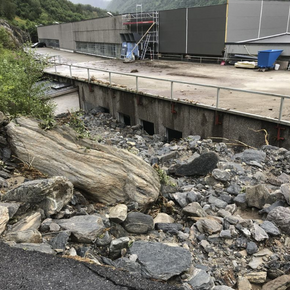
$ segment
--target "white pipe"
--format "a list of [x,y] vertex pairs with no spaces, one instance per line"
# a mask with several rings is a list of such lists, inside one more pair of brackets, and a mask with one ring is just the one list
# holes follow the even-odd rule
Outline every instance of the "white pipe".
[[263,9],[263,0],[261,1],[261,5],[260,16],[259,22],[258,37],[259,38],[260,38],[261,26],[262,19]]

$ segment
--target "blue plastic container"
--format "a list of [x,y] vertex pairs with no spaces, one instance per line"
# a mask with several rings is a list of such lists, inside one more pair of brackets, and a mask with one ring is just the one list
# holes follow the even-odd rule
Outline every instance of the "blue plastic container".
[[273,68],[274,66],[274,64],[277,59],[283,51],[284,50],[277,50],[273,49],[271,50],[267,50],[259,51],[258,54],[258,67],[263,68]]

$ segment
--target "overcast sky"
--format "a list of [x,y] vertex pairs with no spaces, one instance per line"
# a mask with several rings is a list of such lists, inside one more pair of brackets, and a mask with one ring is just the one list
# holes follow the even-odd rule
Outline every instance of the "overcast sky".
[[75,4],[88,4],[92,6],[97,7],[104,9],[106,8],[107,4],[110,0],[68,0]]

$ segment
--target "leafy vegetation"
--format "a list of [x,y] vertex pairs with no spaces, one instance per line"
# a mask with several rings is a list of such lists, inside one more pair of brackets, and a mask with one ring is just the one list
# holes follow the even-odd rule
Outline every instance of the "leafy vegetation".
[[1,48],[0,55],[0,111],[1,111],[14,117],[20,115],[31,116],[42,120],[46,126],[54,122],[53,113],[54,106],[41,98],[44,94],[44,86],[37,83],[37,82],[42,76],[43,69],[45,65],[45,62],[36,60],[33,52],[29,50],[25,52],[21,50],[19,51],[12,51]]
[[67,0],[49,0],[51,1],[43,0],[0,0],[0,17],[7,19],[12,24],[19,27],[24,30],[28,31],[31,35],[33,41],[37,41],[36,26],[39,25],[46,25],[58,22],[67,22],[78,21],[86,19],[101,17],[106,15],[106,11],[99,8],[96,8],[89,5],[75,4]]

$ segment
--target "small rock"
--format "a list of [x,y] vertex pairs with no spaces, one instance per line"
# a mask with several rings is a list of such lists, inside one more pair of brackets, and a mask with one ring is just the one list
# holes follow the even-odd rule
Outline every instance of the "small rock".
[[48,254],[56,254],[56,252],[52,249],[50,245],[44,243],[40,244],[28,243],[18,243],[20,244],[16,244],[12,245],[12,247],[19,248],[21,248],[28,251],[36,251]]
[[174,223],[174,219],[172,217],[165,213],[158,213],[156,217],[154,219],[154,224],[159,223]]
[[249,255],[251,255],[257,252],[258,250],[258,246],[253,242],[251,241],[247,243],[247,247],[246,250]]
[[124,221],[123,226],[125,229],[127,231],[131,233],[140,234],[146,233],[154,228],[153,225],[153,218],[149,215],[144,214],[139,212],[133,212],[129,213],[126,220]]
[[195,268],[193,274],[193,278],[188,282],[191,286],[193,289],[208,290],[212,289],[214,285],[213,279],[211,277],[205,270]]
[[253,238],[257,241],[262,241],[269,238],[268,234],[258,225],[255,222],[252,229],[252,234]]
[[3,206],[0,206],[0,235],[4,232],[7,224],[9,220],[9,215],[8,208]]
[[279,236],[281,234],[280,231],[272,222],[268,221],[264,221],[260,226],[266,233],[272,236]]
[[34,229],[27,229],[29,230],[13,232],[8,232],[6,236],[5,235],[5,240],[9,241],[13,241],[17,243],[42,243],[42,236],[40,232],[38,230]]
[[125,248],[126,249],[128,248],[130,240],[129,237],[121,237],[123,238],[116,239],[111,242],[109,249],[110,253],[109,254],[111,259],[116,259],[120,257],[121,255],[121,250]]
[[290,183],[285,183],[287,184],[282,184],[280,188],[283,195],[288,205],[290,205]]
[[8,208],[9,216],[10,220],[13,217],[18,210],[21,204],[22,203],[15,203],[17,202],[9,203],[4,203],[0,202],[0,206],[6,207]]
[[247,199],[246,194],[242,193],[243,194],[238,194],[234,199],[235,204],[243,209],[246,209],[248,205],[247,204]]
[[208,200],[208,202],[216,207],[224,209],[228,204],[228,203],[222,200],[211,195]]
[[265,283],[267,276],[267,272],[261,271],[263,272],[253,272],[245,274],[244,278],[248,279],[249,282],[257,284],[261,284]]
[[12,228],[8,231],[11,232],[24,231],[30,229],[37,229],[40,227],[41,221],[41,215],[38,211],[27,216],[23,219],[18,222],[12,226]]
[[231,178],[230,173],[227,171],[225,170],[215,169],[212,171],[212,175],[216,180],[224,182],[229,181]]
[[251,165],[254,163],[252,162],[259,163],[264,162],[266,157],[266,153],[262,151],[258,150],[250,149],[245,149],[242,155],[242,160],[247,164]]
[[128,209],[126,205],[124,204],[119,204],[114,207],[110,208],[109,213],[109,217],[112,221],[117,223],[121,223],[125,221],[127,217],[127,211]]
[[198,217],[206,217],[207,215],[207,214],[203,209],[198,202],[194,202],[187,205],[187,206],[183,208],[183,213],[186,215]]
[[263,208],[265,204],[271,204],[275,201],[271,202],[270,197],[270,193],[268,189],[265,185],[261,184],[258,185],[246,188],[246,200],[249,207],[255,207],[259,209],[261,209]]
[[64,252],[65,249],[70,236],[70,232],[66,232],[66,231],[64,232],[60,232],[57,236],[52,239],[51,244],[52,248],[59,253],[62,252]]
[[167,232],[171,234],[175,234],[179,232],[178,231],[182,230],[183,226],[180,224],[174,223],[168,224],[170,223],[156,223],[155,225],[155,229],[158,230],[162,230],[163,232]]
[[244,277],[238,277],[238,290],[252,290],[252,286],[248,279]]
[[206,233],[211,235],[211,234],[219,232],[222,230],[222,225],[218,222],[216,220],[207,218],[202,218],[204,219],[201,219],[196,222],[196,226],[201,233]]
[[285,290],[289,289],[290,285],[290,275],[283,275],[269,282],[264,285],[263,284],[262,290]]

